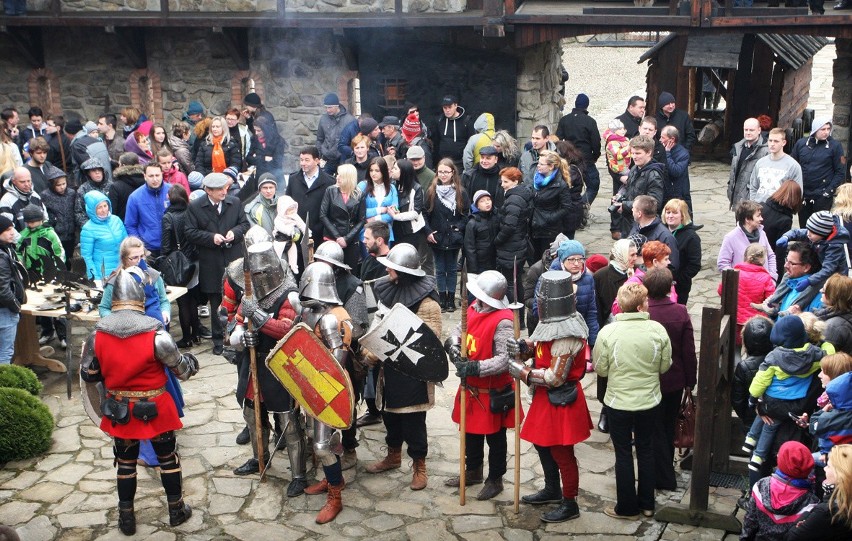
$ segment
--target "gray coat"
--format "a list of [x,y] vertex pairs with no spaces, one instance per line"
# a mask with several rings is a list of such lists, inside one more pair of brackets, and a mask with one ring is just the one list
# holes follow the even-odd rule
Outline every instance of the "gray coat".
[[749,199],[749,190],[748,185],[753,170],[758,160],[768,154],[768,149],[766,143],[762,138],[758,138],[754,151],[745,159],[738,173],[737,167],[745,142],[744,138],[732,146],[732,161],[727,193],[731,210],[740,201]]
[[340,159],[340,153],[337,147],[339,138],[344,127],[356,120],[346,109],[343,105],[340,105],[340,110],[336,115],[332,116],[324,114],[320,117],[317,130],[317,144],[322,158],[331,161],[336,161]]

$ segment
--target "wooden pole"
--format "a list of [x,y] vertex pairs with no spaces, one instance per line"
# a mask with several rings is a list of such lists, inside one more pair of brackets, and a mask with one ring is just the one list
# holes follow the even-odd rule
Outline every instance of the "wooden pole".
[[[460,401],[460,437],[459,452],[460,456],[459,461],[459,505],[464,506],[466,502],[466,392],[465,378],[461,378],[459,391]],[[468,301],[467,278],[467,265],[465,261],[462,268],[461,277],[461,355],[462,359],[467,359],[467,317]]]
[[[515,378],[515,393],[514,416],[515,437],[514,442],[514,513],[519,514],[520,490],[520,434],[521,412],[521,385],[520,378]],[[514,258],[513,279],[513,304],[512,306],[514,314],[513,323],[513,334],[516,341],[520,338],[520,311],[524,308],[517,298],[517,257]]]
[[[265,482],[266,458],[264,452],[265,447],[262,427],[261,408],[257,365],[256,356],[256,351],[254,346],[249,346],[248,349],[250,364],[250,381],[252,382],[253,392],[252,399],[254,403],[255,432],[259,466],[260,482]],[[244,294],[243,298],[247,300],[252,298],[252,290],[251,273],[248,260],[248,252],[246,248],[244,251],[243,272],[244,270]],[[250,318],[244,318],[244,323],[246,327],[246,332],[251,332],[253,329],[253,324]],[[214,312],[213,317],[218,317]]]

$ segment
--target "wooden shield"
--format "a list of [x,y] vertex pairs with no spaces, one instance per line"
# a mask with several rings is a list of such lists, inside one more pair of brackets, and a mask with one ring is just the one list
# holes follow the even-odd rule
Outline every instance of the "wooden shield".
[[396,304],[379,323],[359,340],[360,346],[371,352],[382,361],[392,364],[399,371],[418,380],[430,382],[442,382],[448,377],[449,366],[447,357],[440,340],[430,328],[413,312],[401,304]]
[[307,324],[301,323],[292,328],[290,332],[279,341],[266,359],[266,364],[269,369],[308,415],[333,428],[345,429],[351,426],[354,403],[354,394],[350,377]]

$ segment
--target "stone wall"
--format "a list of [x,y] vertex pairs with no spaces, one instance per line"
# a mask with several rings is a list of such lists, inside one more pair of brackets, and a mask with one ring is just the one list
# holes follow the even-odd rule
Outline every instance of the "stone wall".
[[517,80],[517,106],[518,116],[517,127],[518,141],[526,140],[535,125],[542,124],[550,126],[553,131],[558,123],[564,98],[560,93],[561,85],[561,49],[558,41],[552,41],[519,51],[520,55]]
[[847,157],[852,147],[852,136],[850,132],[852,112],[852,39],[841,39],[837,38],[835,44],[837,57],[834,62],[833,71],[833,90],[832,99],[834,106],[833,120],[834,124],[833,137],[843,144]]
[[[394,12],[394,0],[288,0],[285,11],[290,12],[320,12],[324,13],[333,12],[342,13],[373,12]],[[439,13],[462,12],[466,10],[466,0],[402,0],[402,11],[408,13],[418,13],[435,12]]]
[[[375,13],[379,12],[392,13],[394,9],[394,0],[287,0],[285,12],[302,13]],[[277,12],[277,0],[169,0],[169,11],[177,12]],[[62,10],[71,12],[86,11],[160,11],[160,0],[68,0],[62,2]],[[456,13],[465,11],[467,0],[402,0],[402,11],[408,13]],[[50,7],[50,0],[30,0],[27,7],[31,11],[47,11]]]

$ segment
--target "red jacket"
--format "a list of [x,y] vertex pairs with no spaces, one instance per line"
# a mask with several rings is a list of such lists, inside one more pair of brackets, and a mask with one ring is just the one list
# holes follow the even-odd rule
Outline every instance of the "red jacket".
[[[750,318],[759,314],[755,309],[751,307],[749,303],[761,303],[770,296],[776,289],[775,281],[765,267],[743,262],[735,265],[734,269],[739,271],[738,298],[737,325],[742,325]],[[721,283],[718,287],[718,293],[721,294]]]

